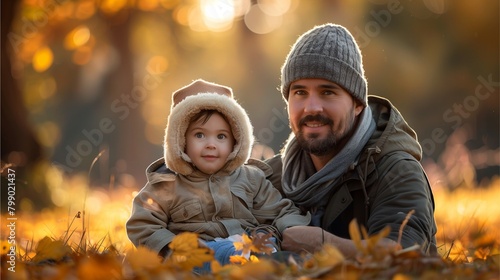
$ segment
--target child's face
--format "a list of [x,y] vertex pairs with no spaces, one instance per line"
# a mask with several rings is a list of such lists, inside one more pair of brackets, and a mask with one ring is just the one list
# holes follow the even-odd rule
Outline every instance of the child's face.
[[190,158],[195,166],[202,172],[206,174],[214,174],[224,166],[229,155],[232,152],[235,141],[230,126],[219,113],[213,113],[207,121],[203,124],[201,119],[190,124],[186,132],[186,153]]

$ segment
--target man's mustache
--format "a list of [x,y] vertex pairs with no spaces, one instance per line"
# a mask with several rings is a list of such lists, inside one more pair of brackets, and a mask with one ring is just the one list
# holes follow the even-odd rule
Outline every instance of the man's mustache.
[[333,121],[329,118],[325,116],[321,115],[307,115],[299,121],[299,124],[300,126],[305,125],[306,122],[319,122],[328,125],[333,125]]

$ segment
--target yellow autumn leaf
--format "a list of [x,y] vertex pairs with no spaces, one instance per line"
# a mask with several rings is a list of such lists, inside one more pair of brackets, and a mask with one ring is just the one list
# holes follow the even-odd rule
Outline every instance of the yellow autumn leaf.
[[244,234],[242,236],[242,241],[240,242],[237,241],[232,243],[234,244],[235,250],[240,251],[242,251],[242,255],[246,255],[250,253],[253,245],[252,242],[252,240],[248,235]]
[[354,219],[350,222],[349,227],[349,232],[351,239],[353,242],[357,249],[365,254],[367,253],[365,246],[363,246],[361,239],[361,235],[358,226],[357,221],[358,220]]
[[252,242],[251,251],[255,253],[261,253],[270,254],[274,251],[273,242],[269,239],[272,237],[271,233],[267,233],[269,234],[253,235],[252,238]]
[[246,259],[245,255],[231,255],[229,259],[231,264],[241,264],[241,265],[245,264],[249,262],[259,262],[260,260],[257,256],[253,255],[251,255],[247,258]]
[[368,237],[366,240],[366,245],[368,252],[372,252],[376,249],[378,244],[379,244],[380,240],[388,236],[390,232],[390,227],[386,226],[379,232],[378,233]]
[[257,256],[253,255],[250,255],[250,259],[249,257],[250,262],[260,262],[260,260]]
[[330,244],[325,244],[321,250],[315,253],[314,252],[313,258],[316,262],[318,267],[322,268],[327,267],[331,268],[340,263],[344,261],[344,257],[340,251],[334,246]]
[[214,252],[210,248],[204,247],[200,247],[198,240],[198,235],[194,233],[187,232],[179,234],[175,237],[169,245],[169,247],[172,251],[169,259],[172,263],[177,265],[186,270],[191,270],[195,267],[201,267],[205,262],[209,262],[214,260]]
[[77,274],[79,280],[100,280],[123,279],[121,264],[116,257],[116,255],[104,254],[96,254],[81,260],[77,268]]
[[126,259],[130,265],[133,270],[153,270],[159,268],[161,265],[161,258],[157,254],[157,253],[143,246],[141,246],[136,249],[129,250],[126,254]]
[[213,273],[215,274],[219,273],[222,269],[222,265],[217,261],[216,260],[212,260],[210,263],[210,266]]
[[171,250],[181,252],[188,251],[192,249],[198,248],[198,235],[195,233],[188,232],[184,232],[174,237],[171,243],[168,245]]
[[230,279],[267,279],[274,278],[276,269],[277,267],[275,263],[265,260],[258,262],[249,262],[242,266],[238,269],[232,270],[230,274]]
[[0,243],[0,254],[3,255],[7,255],[5,254],[9,253],[11,247],[12,247],[8,242],[7,240],[1,240]]
[[248,262],[248,259],[241,255],[233,255],[229,257],[229,259],[230,263],[235,264],[242,264],[242,265]]
[[344,257],[340,251],[334,246],[330,244],[324,244],[322,250],[315,253],[309,258],[305,261],[303,266],[305,269],[306,275],[304,275],[310,279],[313,278],[318,278],[328,272],[332,270],[335,266],[344,261]]
[[35,252],[36,254],[33,259],[33,262],[37,263],[46,260],[51,260],[60,261],[66,256],[71,255],[73,251],[70,246],[66,245],[63,241],[59,240],[54,240],[46,236],[38,242]]
[[362,239],[368,239],[369,236],[367,231],[365,227],[363,226],[361,226]]

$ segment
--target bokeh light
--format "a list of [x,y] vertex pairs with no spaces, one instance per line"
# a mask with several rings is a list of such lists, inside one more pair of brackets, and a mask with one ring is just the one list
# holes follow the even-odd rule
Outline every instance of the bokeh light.
[[274,16],[276,15],[270,15],[262,10],[260,5],[253,5],[245,16],[244,19],[246,25],[248,29],[257,34],[266,34],[271,32],[280,27],[282,23],[282,15]]
[[220,32],[225,31],[231,28],[235,14],[235,9],[233,0],[200,0],[200,7],[202,14],[204,23],[208,29],[212,31],[216,31]]
[[49,47],[45,46],[35,52],[35,53],[32,60],[33,69],[38,72],[43,72],[45,71],[52,65],[54,57],[52,50]]
[[277,16],[275,17],[281,16],[288,12],[291,6],[291,0],[279,0],[281,1],[273,0],[258,0],[258,5],[261,10],[266,14],[270,16]]
[[56,123],[48,121],[41,124],[37,127],[37,134],[41,144],[45,146],[45,147],[52,148],[59,142],[61,136],[59,127]]
[[89,29],[86,25],[82,25],[75,28],[71,31],[68,34],[65,39],[64,44],[65,48],[72,50],[82,46],[88,42],[90,38],[91,34]]
[[127,0],[102,0],[104,1],[100,1],[100,7],[103,12],[107,13],[112,14],[116,13],[125,7],[126,7],[127,3]]

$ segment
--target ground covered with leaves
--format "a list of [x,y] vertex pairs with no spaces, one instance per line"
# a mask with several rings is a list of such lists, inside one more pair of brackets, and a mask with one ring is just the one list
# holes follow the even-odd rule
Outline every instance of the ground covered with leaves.
[[[166,259],[162,260],[153,252],[143,247],[121,253],[111,246],[99,253],[92,248],[84,252],[79,252],[61,240],[56,240],[46,237],[38,242],[32,258],[18,255],[14,259],[8,254],[2,254],[2,279],[161,279],[439,279],[499,279],[499,255],[490,255],[483,259],[476,258],[469,262],[454,262],[438,256],[426,256],[421,254],[418,247],[399,249],[390,249],[377,246],[378,240],[385,236],[385,232],[369,237],[365,246],[361,245],[359,232],[351,226],[351,233],[357,239],[359,254],[356,259],[346,260],[336,248],[326,244],[321,252],[277,260],[266,253],[267,236],[244,237],[243,242],[235,242],[235,247],[243,253],[231,258],[231,264],[222,266],[214,259],[213,252],[205,247],[200,247],[197,235],[193,233],[179,234],[170,245],[171,253]],[[194,268],[201,266],[206,262],[210,262],[212,273],[200,275],[192,272]],[[8,269],[9,260],[17,261],[13,269]]]
[[[160,259],[156,253],[144,248],[135,248],[127,238],[124,224],[130,214],[131,201],[136,192],[136,188],[123,186],[112,191],[96,188],[88,189],[84,181],[74,178],[59,188],[68,203],[57,209],[48,209],[41,212],[29,212],[17,213],[14,230],[9,229],[9,217],[2,216],[1,268],[1,279],[229,279],[435,279],[500,279],[500,206],[496,201],[500,194],[500,183],[495,183],[486,189],[435,190],[438,251],[438,256],[423,255],[418,247],[402,248],[380,247],[378,241],[387,234],[385,230],[374,236],[367,236],[363,228],[359,228],[355,222],[351,223],[350,233],[358,248],[358,255],[353,259],[347,259],[333,246],[327,245],[319,252],[292,257],[283,252],[269,256],[268,236],[243,236],[242,241],[234,244],[241,251],[241,255],[234,256],[229,265],[221,265],[214,259],[213,252],[199,244],[197,235],[190,233],[178,235],[170,245],[171,253],[166,259]],[[212,273],[200,275],[192,272],[194,268],[206,262],[211,264]],[[367,243],[361,243],[360,239],[368,239]],[[81,197],[86,197],[85,202],[81,202]]]

